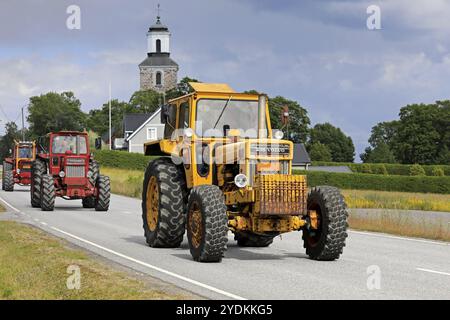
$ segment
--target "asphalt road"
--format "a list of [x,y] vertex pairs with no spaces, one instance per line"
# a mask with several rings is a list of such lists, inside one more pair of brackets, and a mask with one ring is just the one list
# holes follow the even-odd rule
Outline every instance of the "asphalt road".
[[291,233],[275,240],[269,248],[238,248],[230,232],[228,249],[222,262],[210,264],[194,262],[190,255],[186,239],[179,249],[153,249],[146,245],[142,230],[140,200],[113,195],[109,213],[96,212],[92,209],[83,209],[80,201],[67,201],[57,198],[55,212],[43,212],[30,206],[28,188],[16,186],[16,191],[12,193],[0,192],[0,199],[14,219],[34,224],[44,230],[116,262],[165,281],[204,297],[214,299],[439,299],[450,299],[450,243],[398,237],[382,234],[351,231],[341,259],[333,262],[310,261],[304,252],[300,233]]

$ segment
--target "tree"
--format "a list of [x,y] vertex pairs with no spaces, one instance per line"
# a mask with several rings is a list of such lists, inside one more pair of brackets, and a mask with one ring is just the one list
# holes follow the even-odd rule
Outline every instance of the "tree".
[[385,142],[379,142],[374,149],[369,147],[365,149],[365,153],[361,154],[360,156],[363,162],[368,163],[395,163],[396,161],[393,153]]
[[83,130],[85,126],[86,116],[82,111],[80,101],[76,98],[72,92],[65,92],[61,93],[49,92],[49,93],[38,96],[31,97],[28,109],[29,116],[28,114],[27,120],[30,125],[29,129],[32,137],[42,136],[50,132],[54,132],[64,130],[73,130],[78,131]]
[[[283,131],[286,139],[293,141],[295,143],[305,143],[308,135],[308,127],[310,123],[310,120],[305,109],[297,102],[277,95],[275,98],[269,98],[269,110],[272,127]],[[281,118],[284,106],[289,108],[289,123],[286,127],[282,125]]]
[[354,145],[351,137],[345,135],[340,128],[335,127],[329,123],[325,123],[323,124],[316,124],[310,131],[310,135],[309,146],[311,146],[315,143],[319,142],[327,146],[330,151],[332,156],[332,160],[336,162],[353,162],[355,153]]
[[[90,110],[88,119],[87,124],[88,129],[93,131],[100,135],[106,134],[109,130],[109,102],[105,102],[100,109],[96,109]],[[116,137],[122,136],[123,132],[123,118],[124,114],[129,113],[135,113],[139,111],[139,109],[134,108],[129,104],[125,102],[115,99],[111,101],[111,120],[112,126],[116,133]]]
[[410,163],[431,164],[436,163],[441,151],[447,146],[448,133],[450,125],[449,110],[448,105],[444,106],[437,104],[413,104],[402,108],[399,113],[400,121],[395,139],[395,155],[398,160],[403,163]]
[[325,145],[319,142],[314,142],[309,148],[309,154],[312,161],[320,161],[331,162],[332,160],[332,156],[330,151],[328,147]]
[[152,113],[156,111],[163,101],[163,95],[153,90],[140,90],[133,93],[129,101],[129,105],[134,108],[133,112],[138,113]]
[[166,101],[175,98],[191,93],[193,90],[189,84],[189,82],[200,82],[196,79],[191,78],[187,77],[184,77],[177,85],[176,87],[170,90],[169,90],[165,93],[166,97]]
[[13,122],[7,122],[5,125],[5,135],[0,138],[0,160],[2,160],[6,157],[10,156],[11,154],[10,149],[11,151],[14,147],[15,143],[14,144],[14,140],[20,140],[20,133],[18,129],[16,124]]

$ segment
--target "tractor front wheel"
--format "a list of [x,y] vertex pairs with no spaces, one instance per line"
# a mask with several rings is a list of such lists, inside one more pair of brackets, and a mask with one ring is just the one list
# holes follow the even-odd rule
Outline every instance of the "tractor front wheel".
[[96,198],[92,196],[91,197],[87,197],[82,199],[82,204],[83,208],[94,208],[96,203]]
[[11,167],[6,166],[6,170],[3,173],[3,178],[2,183],[5,191],[10,192],[14,191],[14,177],[13,172]]
[[347,229],[348,225],[347,220],[348,215],[343,197],[338,188],[327,186],[319,186],[313,188],[309,193],[307,203],[308,212],[314,210],[316,214],[315,228],[311,228],[311,223],[307,225],[303,231],[304,246],[307,254],[311,259],[318,260],[334,260],[338,259],[344,248],[347,235]]
[[98,195],[95,202],[95,210],[98,211],[108,211],[110,202],[110,178],[107,176],[100,175],[97,180]]
[[204,262],[220,262],[226,249],[228,238],[227,239],[228,227],[228,219],[226,211],[226,207],[222,191],[216,185],[203,185],[192,188],[190,193],[188,205],[187,226],[187,233],[191,254],[195,261]]
[[42,211],[53,211],[55,202],[56,194],[53,176],[49,174],[44,174],[42,177],[41,189],[41,193],[40,197],[41,201],[41,207]]

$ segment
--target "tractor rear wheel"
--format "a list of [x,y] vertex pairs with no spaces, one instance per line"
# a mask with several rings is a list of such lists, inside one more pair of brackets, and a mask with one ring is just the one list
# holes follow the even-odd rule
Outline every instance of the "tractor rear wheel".
[[3,161],[2,174],[2,190],[5,190],[5,172],[9,170],[12,170],[12,165],[9,163],[5,161]]
[[168,158],[160,158],[149,163],[146,170],[143,184],[142,203],[142,213],[144,233],[148,245],[152,247],[171,248],[179,247],[183,239],[185,231],[185,213],[187,193],[186,188],[186,184],[183,169],[177,166]]
[[316,260],[324,260],[328,261],[338,259],[343,250],[347,236],[347,229],[348,225],[347,221],[348,215],[343,197],[338,188],[327,186],[319,186],[313,188],[309,193],[307,203],[308,210],[315,210],[317,214],[317,228],[306,227],[303,231],[304,246],[310,258]]
[[92,185],[95,186],[99,176],[99,166],[97,162],[98,161],[92,160],[89,163],[89,168],[87,176]]
[[262,235],[245,232],[237,232],[234,237],[237,242],[238,246],[243,247],[266,247],[270,246],[273,242],[273,240],[274,236],[268,235]]
[[99,175],[97,182],[98,195],[96,199],[95,200],[95,210],[98,211],[108,211],[110,203],[110,193],[111,195],[110,186],[110,178],[107,176]]
[[202,185],[192,188],[189,196],[187,222],[187,233],[191,254],[194,260],[201,262],[220,262],[227,247],[228,220],[224,198],[222,191],[216,185]]
[[8,192],[10,192],[14,191],[14,178],[13,171],[11,170],[6,170],[8,171],[4,172],[4,190]]
[[32,166],[31,179],[31,185],[30,189],[31,197],[31,204],[33,208],[39,208],[41,205],[41,191],[42,177],[46,172],[46,166],[44,162],[38,159],[33,162]]
[[42,211],[53,211],[55,202],[56,194],[56,193],[53,176],[50,174],[45,174],[42,176],[41,191],[41,197],[40,195],[41,203],[41,207]]
[[92,196],[91,197],[87,197],[82,199],[82,204],[83,208],[94,208],[96,203],[96,198]]

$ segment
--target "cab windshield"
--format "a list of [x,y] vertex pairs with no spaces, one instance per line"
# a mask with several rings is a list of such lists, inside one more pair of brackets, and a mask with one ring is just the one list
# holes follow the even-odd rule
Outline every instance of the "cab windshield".
[[239,100],[227,99],[201,99],[197,102],[196,119],[196,134],[201,137],[224,137],[227,130],[230,129],[240,129],[240,137],[256,138],[258,129],[258,101]]
[[86,140],[85,136],[54,136],[52,144],[52,153],[61,154],[65,154],[68,150],[74,154],[87,154],[87,147]]
[[29,159],[33,157],[32,152],[32,148],[27,146],[28,147],[19,147],[18,152],[18,157],[21,158],[27,158]]

